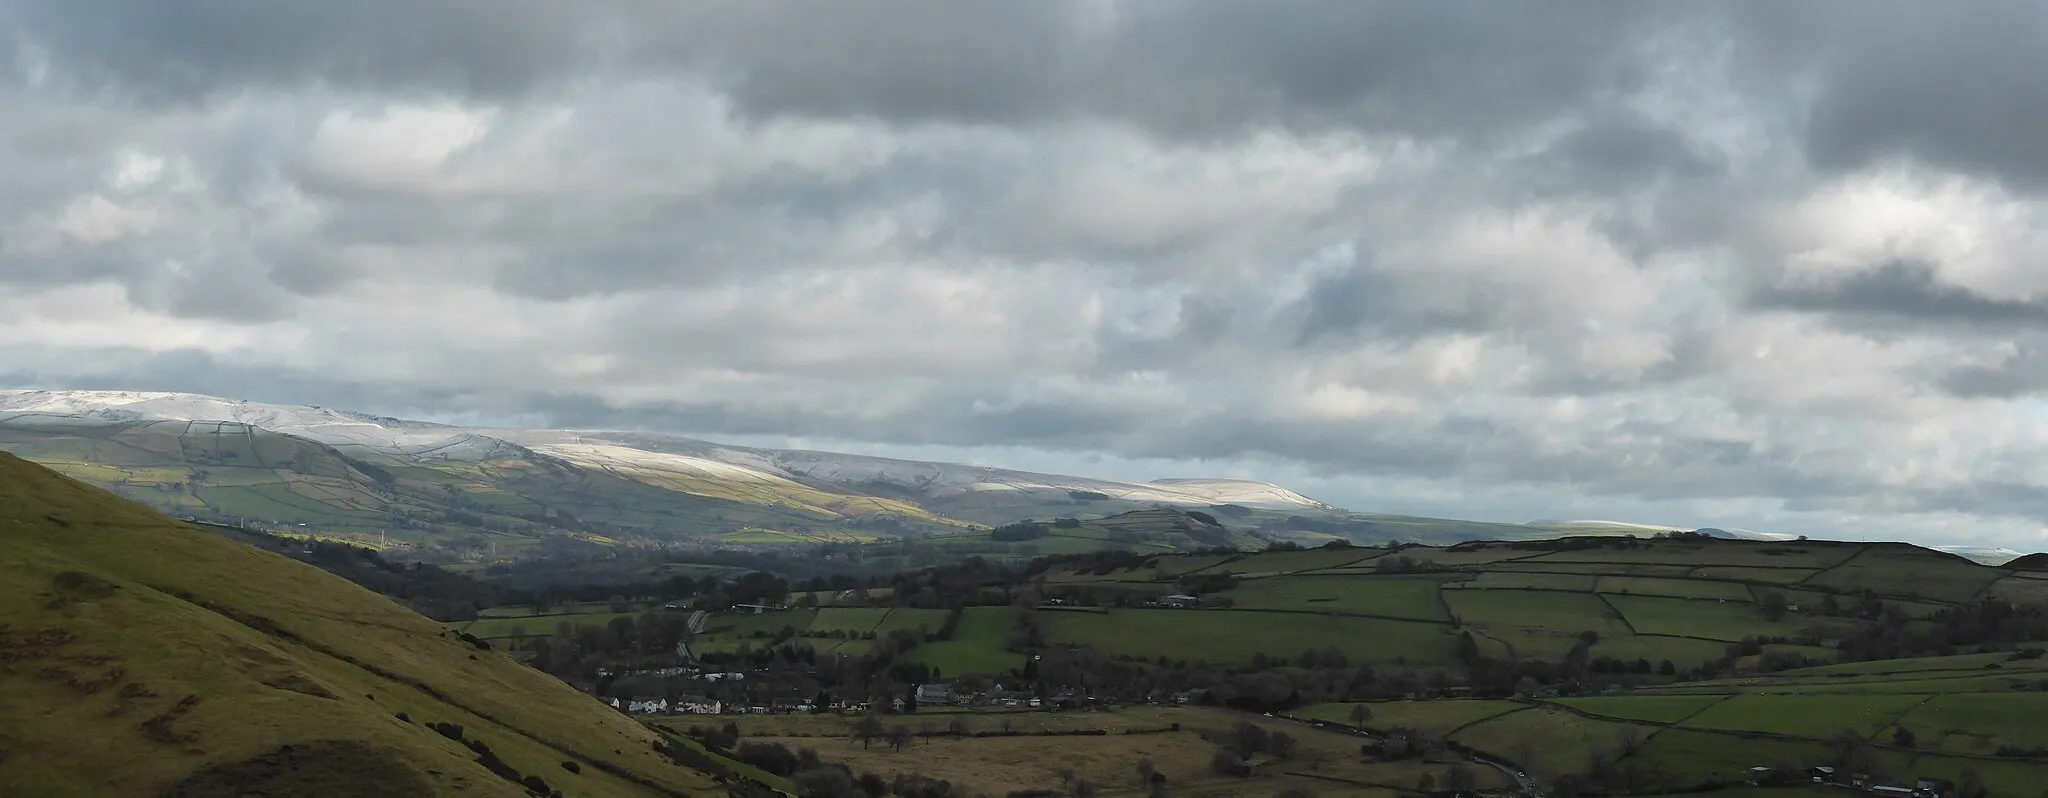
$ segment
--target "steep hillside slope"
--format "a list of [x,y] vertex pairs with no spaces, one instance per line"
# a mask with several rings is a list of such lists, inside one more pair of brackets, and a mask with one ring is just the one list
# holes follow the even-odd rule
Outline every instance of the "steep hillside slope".
[[657,735],[572,689],[499,653],[471,647],[424,618],[318,569],[192,529],[137,505],[6,454],[0,454],[0,719],[0,792],[25,795],[528,795],[531,789],[573,795],[676,795],[722,790],[711,775],[674,764],[656,749]]

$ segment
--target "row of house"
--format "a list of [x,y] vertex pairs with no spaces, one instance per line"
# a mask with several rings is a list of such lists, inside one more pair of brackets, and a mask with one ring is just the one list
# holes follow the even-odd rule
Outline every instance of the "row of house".
[[666,698],[652,699],[626,699],[612,698],[607,701],[614,708],[633,714],[690,714],[713,715],[724,714],[726,707],[720,700],[698,696],[685,696],[672,701]]
[[1802,776],[1814,784],[1847,788],[1886,798],[1939,798],[1952,794],[1955,785],[1948,780],[1931,777],[1919,777],[1910,785],[1894,783],[1862,773],[1839,774],[1835,767],[1821,766],[1809,768],[1804,774],[1792,773],[1780,773],[1778,769],[1757,765],[1748,771],[1748,781],[1753,785],[1793,782],[1800,780]]

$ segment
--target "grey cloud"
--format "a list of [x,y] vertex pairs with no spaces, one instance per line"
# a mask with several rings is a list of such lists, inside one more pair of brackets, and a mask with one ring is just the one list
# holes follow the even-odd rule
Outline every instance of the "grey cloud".
[[2048,57],[2048,10],[2033,4],[1991,4],[1945,7],[1903,3],[1882,5],[1883,14],[1865,14],[1868,4],[1835,4],[1842,15],[1829,21],[1828,53],[1818,68],[1822,77],[1805,146],[1815,162],[1827,168],[1847,171],[1888,157],[1905,156],[2037,189],[2048,186],[2048,139],[2037,133],[2048,125]]
[[2017,348],[2012,356],[1993,364],[1975,364],[1956,367],[1941,375],[1940,384],[1946,390],[1958,396],[1977,398],[2010,397],[2024,396],[2048,391],[2048,351],[2043,350],[2040,340],[2035,339]]
[[1378,3],[1336,5],[1302,1],[1203,4],[1050,2],[961,4],[903,1],[849,5],[782,2],[722,2],[673,7],[604,2],[567,6],[546,2],[354,3],[219,1],[173,7],[137,0],[26,0],[11,19],[70,82],[158,101],[214,97],[247,85],[438,92],[497,99],[554,87],[581,76],[676,67],[726,88],[745,113],[1005,124],[1083,118],[1115,119],[1178,135],[1205,136],[1263,127],[1421,129],[1436,135],[1476,128],[1497,129],[1547,118],[1592,93],[1630,88],[1638,56],[1626,45],[1655,20],[1642,5],[1616,2],[1487,5]]
[[1364,340],[1405,340],[1428,334],[1454,331],[1491,329],[1504,323],[1516,303],[1501,287],[1482,280],[1466,281],[1455,275],[1442,275],[1427,271],[1396,271],[1376,265],[1374,252],[1366,251],[1344,267],[1318,277],[1294,303],[1277,314],[1275,323],[1298,323],[1293,343],[1297,346],[1343,346]]
[[0,13],[53,68],[55,78],[87,92],[112,91],[149,104],[198,102],[253,86],[288,89],[325,85],[347,90],[380,89],[504,96],[528,92],[560,80],[599,44],[606,16],[587,14],[579,6],[526,0],[454,0],[431,3],[379,0],[341,4],[296,1],[220,0],[170,4],[138,0],[21,0]]
[[1648,187],[1660,180],[1704,181],[1718,176],[1727,166],[1718,154],[1704,148],[1679,131],[1629,111],[1594,114],[1538,154],[1528,157],[1519,167],[1528,173],[1531,184],[1544,193],[1570,193],[1600,195]]
[[1757,288],[1750,299],[1756,307],[1826,314],[1845,318],[1905,323],[1980,325],[2034,325],[2048,322],[2048,301],[1988,297],[1941,281],[1929,265],[1892,261],[1874,269],[1856,272],[1831,283],[1814,285],[1768,285]]

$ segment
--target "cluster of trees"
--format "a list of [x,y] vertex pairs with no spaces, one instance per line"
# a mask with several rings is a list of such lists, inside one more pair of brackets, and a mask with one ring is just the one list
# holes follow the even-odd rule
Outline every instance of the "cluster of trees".
[[[1996,599],[1985,599],[1973,603],[1939,610],[1924,624],[1912,624],[1907,614],[1895,604],[1879,602],[1881,610],[1838,643],[1842,660],[1853,661],[1951,655],[1964,648],[1998,649],[2011,648],[2017,644],[2048,641],[2048,610],[2036,605],[2019,605]],[[1870,597],[1863,604],[1868,607]]]
[[1251,758],[1264,754],[1283,761],[1293,757],[1297,742],[1285,732],[1271,731],[1246,721],[1238,721],[1216,741],[1219,745],[1211,759],[1210,768],[1215,775],[1229,777],[1246,777],[1252,774]]

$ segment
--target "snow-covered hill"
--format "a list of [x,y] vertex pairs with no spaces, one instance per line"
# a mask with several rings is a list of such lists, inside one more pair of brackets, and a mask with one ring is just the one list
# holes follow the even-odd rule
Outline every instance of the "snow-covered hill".
[[159,420],[234,422],[321,442],[357,458],[375,456],[425,465],[447,461],[481,462],[531,452],[579,466],[618,473],[672,489],[683,483],[719,496],[805,489],[843,495],[906,501],[980,520],[1035,516],[1047,505],[1066,505],[1102,502],[1104,511],[1156,505],[1203,507],[1225,504],[1289,513],[1333,512],[1335,508],[1275,485],[1242,479],[1184,479],[1132,482],[1030,472],[952,463],[902,460],[833,452],[738,447],[672,435],[607,431],[457,427],[316,407],[267,404],[191,394],[112,391],[0,391],[0,425],[12,414],[116,422]]

